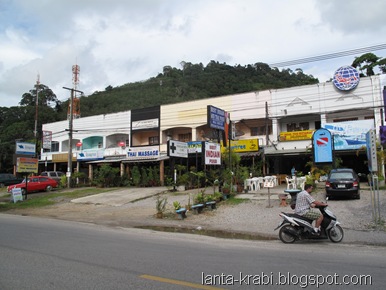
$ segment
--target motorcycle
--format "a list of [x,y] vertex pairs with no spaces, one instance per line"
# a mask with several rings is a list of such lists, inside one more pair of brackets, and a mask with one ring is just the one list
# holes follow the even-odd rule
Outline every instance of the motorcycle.
[[296,214],[292,213],[286,213],[282,212],[280,215],[283,219],[279,224],[274,230],[276,230],[280,228],[279,232],[279,236],[280,240],[284,243],[293,243],[298,240],[313,239],[330,239],[332,242],[337,243],[341,242],[344,236],[344,233],[342,228],[336,217],[332,211],[328,209],[328,206],[318,206],[319,209],[324,216],[319,233],[315,233],[314,228],[312,225],[312,220],[308,219]]

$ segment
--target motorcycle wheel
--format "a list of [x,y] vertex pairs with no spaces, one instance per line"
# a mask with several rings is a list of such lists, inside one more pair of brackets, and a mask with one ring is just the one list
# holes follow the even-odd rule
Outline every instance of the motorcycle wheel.
[[290,235],[287,233],[285,232],[289,230],[290,231],[292,230],[293,232],[294,228],[290,225],[284,225],[284,226],[280,228],[279,235],[280,240],[284,243],[288,244],[289,243],[294,243],[296,239],[294,236]]
[[332,242],[337,243],[341,242],[344,236],[344,233],[342,227],[338,225],[336,225],[336,226],[327,231],[328,238],[329,238]]

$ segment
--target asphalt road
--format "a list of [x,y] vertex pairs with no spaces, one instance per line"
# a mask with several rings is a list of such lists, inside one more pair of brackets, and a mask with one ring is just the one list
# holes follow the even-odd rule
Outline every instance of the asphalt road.
[[338,244],[326,242],[305,242],[289,246],[277,241],[251,241],[222,239],[203,236],[169,233],[135,229],[112,228],[82,223],[0,214],[0,289],[221,289],[297,289],[309,286],[325,289],[345,289],[350,285],[356,284],[358,289],[383,289],[386,282],[385,270],[386,266],[386,248]]

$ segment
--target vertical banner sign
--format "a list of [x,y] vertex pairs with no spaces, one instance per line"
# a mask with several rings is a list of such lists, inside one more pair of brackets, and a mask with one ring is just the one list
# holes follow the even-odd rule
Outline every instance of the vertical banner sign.
[[373,172],[378,171],[377,161],[376,148],[376,137],[375,130],[369,130],[366,134],[366,150],[368,161],[368,168],[370,172]]
[[203,161],[204,159],[205,165],[221,165],[221,149],[220,144],[217,143],[203,142],[202,148],[204,148],[203,152],[204,156]]
[[230,137],[229,132],[231,123],[230,118],[230,113],[226,112],[224,112],[225,114],[224,130],[223,133],[223,146],[225,146],[226,147],[228,143],[228,139],[230,139]]
[[43,132],[42,145],[43,149],[51,149],[52,137],[52,131],[43,131],[42,134]]
[[386,144],[386,126],[380,126],[380,135],[381,145],[385,146]]
[[[386,114],[386,87],[384,87],[383,94],[384,107],[384,111]],[[385,117],[385,122],[386,120],[386,115]]]
[[330,131],[326,129],[322,128],[315,131],[312,138],[313,149],[314,161],[316,163],[332,163],[333,161],[333,146],[332,137]]

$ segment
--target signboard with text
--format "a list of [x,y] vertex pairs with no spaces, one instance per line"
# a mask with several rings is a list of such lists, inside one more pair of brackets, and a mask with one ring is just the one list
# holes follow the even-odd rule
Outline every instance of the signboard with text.
[[292,141],[307,140],[311,140],[314,130],[304,130],[300,131],[284,132],[280,132],[280,141]]
[[131,160],[148,159],[156,159],[161,156],[160,155],[159,146],[146,146],[142,147],[134,147],[130,148],[127,152],[127,159]]
[[36,145],[33,143],[20,142],[16,142],[16,154],[25,155],[35,155],[36,153]]
[[203,159],[205,163],[203,164],[208,165],[221,165],[221,151],[220,144],[217,143],[203,142],[202,148],[204,149],[203,151],[204,157]]
[[209,105],[207,107],[207,123],[210,128],[221,130],[223,131],[225,127],[226,121],[226,116],[225,111],[216,107]]
[[167,149],[167,155],[171,157],[176,157],[187,158],[188,156],[188,144],[185,142],[178,141],[172,140],[168,140]]
[[17,157],[16,172],[23,173],[38,173],[38,160],[37,158],[33,158],[19,157],[18,159]]

